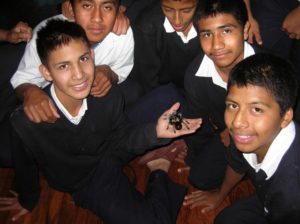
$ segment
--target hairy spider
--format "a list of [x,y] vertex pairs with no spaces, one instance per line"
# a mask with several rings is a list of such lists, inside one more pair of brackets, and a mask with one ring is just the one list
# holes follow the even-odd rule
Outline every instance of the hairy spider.
[[177,131],[175,130],[180,130],[182,129],[182,125],[185,125],[186,128],[189,129],[189,125],[188,127],[189,122],[185,119],[183,117],[181,113],[176,111],[174,112],[170,115],[169,116],[169,124],[173,126],[174,130],[175,133]]

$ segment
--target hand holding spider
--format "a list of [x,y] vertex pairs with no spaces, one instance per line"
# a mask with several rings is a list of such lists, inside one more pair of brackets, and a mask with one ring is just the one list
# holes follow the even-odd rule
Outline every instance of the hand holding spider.
[[157,135],[158,138],[175,138],[184,135],[193,133],[200,127],[202,120],[200,119],[189,119],[183,118],[182,114],[178,113],[177,110],[179,109],[180,105],[179,103],[175,103],[172,107],[163,113],[158,120],[156,127]]

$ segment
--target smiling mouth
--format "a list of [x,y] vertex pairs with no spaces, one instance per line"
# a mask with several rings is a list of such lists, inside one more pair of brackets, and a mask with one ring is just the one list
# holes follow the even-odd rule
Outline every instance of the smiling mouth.
[[86,90],[87,86],[88,88],[88,83],[89,82],[85,81],[79,84],[75,85],[72,86],[72,88],[76,91],[82,91]]
[[233,134],[234,141],[237,143],[241,143],[243,144],[251,142],[254,138],[255,137],[251,135],[241,134]]

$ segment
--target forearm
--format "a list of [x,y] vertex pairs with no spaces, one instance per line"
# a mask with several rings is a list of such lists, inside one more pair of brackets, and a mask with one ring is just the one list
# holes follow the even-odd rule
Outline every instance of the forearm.
[[102,74],[106,76],[111,83],[112,84],[117,84],[119,80],[119,78],[117,74],[107,65],[100,65],[96,66],[96,74]]
[[253,16],[251,8],[250,0],[244,0],[244,2],[246,6],[247,11],[248,19],[249,20],[253,18]]
[[227,166],[227,169],[225,175],[220,191],[220,195],[224,198],[228,195],[233,188],[241,181],[244,176],[244,174],[240,174],[235,171],[229,166]]

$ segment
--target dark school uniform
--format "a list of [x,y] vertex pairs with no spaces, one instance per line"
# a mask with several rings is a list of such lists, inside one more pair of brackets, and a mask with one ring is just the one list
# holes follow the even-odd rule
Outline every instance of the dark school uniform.
[[[17,144],[13,149],[13,157],[15,162],[16,186],[20,203],[25,209],[32,210],[38,201],[40,190],[38,179],[38,168],[42,171],[49,185],[54,189],[72,194],[76,204],[90,210],[99,216],[107,223],[174,223],[185,193],[185,188],[171,181],[164,171],[154,171],[151,175],[145,195],[140,194],[130,182],[123,172],[123,166],[129,162],[136,155],[143,153],[147,149],[168,142],[168,140],[157,139],[156,134],[155,124],[137,125],[130,124],[123,113],[124,102],[118,87],[113,87],[106,96],[100,98],[89,96],[87,100],[88,109],[78,125],[74,125],[60,112],[60,118],[54,123],[34,123],[30,122],[21,108],[13,113],[11,120],[15,133],[21,139],[21,145]],[[49,93],[49,87],[45,91]]]
[[[256,190],[256,194],[249,198],[243,199],[234,203],[219,214],[215,223],[228,223],[232,224],[253,223],[259,224],[264,223],[279,224],[288,223],[293,224],[300,223],[300,171],[299,167],[300,161],[300,129],[299,125],[295,123],[295,136],[291,144],[282,156],[276,169],[272,175],[268,178],[266,172],[262,168],[257,171],[249,164],[243,155],[243,153],[237,150],[233,145],[228,150],[228,158],[229,164],[237,173],[246,173],[254,185]],[[276,150],[285,146],[281,145],[275,145]],[[266,154],[265,159],[269,159],[276,156],[276,154],[268,158]],[[284,133],[281,137],[285,138],[288,133]]]

